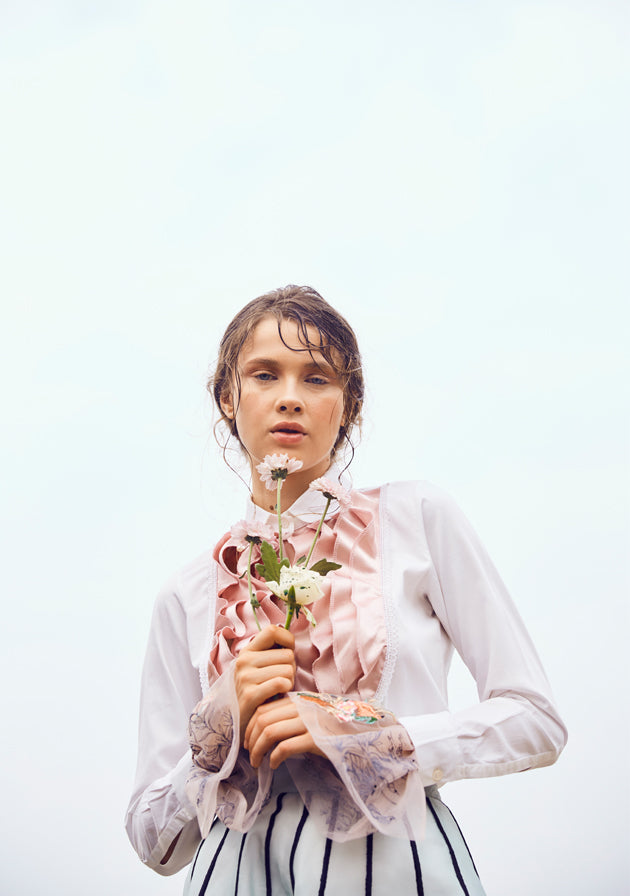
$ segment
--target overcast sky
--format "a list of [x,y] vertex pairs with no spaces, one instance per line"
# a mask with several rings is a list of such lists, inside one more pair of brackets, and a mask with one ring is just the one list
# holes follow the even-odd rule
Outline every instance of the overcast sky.
[[[331,2],[78,2],[11,0],[0,5],[0,247],[2,415],[3,668],[3,828],[0,881],[6,893],[85,893],[179,894],[184,877],[163,879],[142,867],[125,838],[123,818],[134,772],[139,677],[154,595],[172,571],[211,544],[242,513],[247,491],[223,465],[212,436],[212,412],[203,385],[223,330],[234,313],[253,296],[289,282],[311,284],[350,319],[360,338],[368,382],[367,420],[352,471],[358,487],[401,478],[429,478],[453,493],[486,542],[538,645],[571,736],[557,766],[524,775],[451,784],[442,792],[464,829],[489,896],[620,895],[628,885],[628,416],[629,14],[626,2]],[[459,706],[476,696],[462,669],[455,668],[452,700]]]

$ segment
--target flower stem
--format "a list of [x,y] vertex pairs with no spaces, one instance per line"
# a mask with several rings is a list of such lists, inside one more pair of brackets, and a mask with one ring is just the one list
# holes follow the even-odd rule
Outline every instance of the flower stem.
[[283,559],[283,544],[282,533],[281,510],[281,495],[282,479],[277,479],[277,501],[276,505],[278,520],[279,555],[279,562],[282,563]]
[[290,625],[294,615],[296,607],[296,601],[294,596],[289,595],[287,615],[284,627],[287,631],[290,627]]
[[259,605],[257,598],[254,597],[251,579],[251,567],[252,555],[254,543],[250,541],[249,551],[247,565],[247,578],[250,597],[250,601],[257,626],[259,631],[261,630],[261,626],[257,616],[256,610]]
[[305,562],[305,567],[308,567],[309,563],[315,547],[317,541],[320,534],[323,523],[331,503],[331,498],[327,498],[327,502],[325,507],[313,540],[312,544]]

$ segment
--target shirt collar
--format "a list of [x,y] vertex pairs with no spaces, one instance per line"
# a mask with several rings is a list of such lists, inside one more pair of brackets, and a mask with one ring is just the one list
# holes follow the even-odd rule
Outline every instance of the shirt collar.
[[[282,514],[283,525],[291,524],[296,528],[314,522],[318,522],[322,515],[327,500],[321,492],[308,489]],[[277,516],[275,512],[269,512],[255,504],[250,496],[246,511],[246,519],[271,524],[277,523]],[[339,482],[345,488],[349,490],[351,486],[350,478],[344,471],[339,463],[333,463],[323,476],[334,482]],[[328,516],[330,516],[338,511],[337,501],[332,501]]]

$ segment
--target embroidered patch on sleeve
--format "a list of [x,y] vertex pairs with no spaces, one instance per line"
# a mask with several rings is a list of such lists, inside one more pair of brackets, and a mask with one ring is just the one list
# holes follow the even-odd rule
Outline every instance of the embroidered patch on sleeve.
[[323,694],[311,692],[297,692],[297,696],[318,706],[341,721],[351,721],[372,724],[389,716],[393,718],[393,714],[365,702],[331,694]]

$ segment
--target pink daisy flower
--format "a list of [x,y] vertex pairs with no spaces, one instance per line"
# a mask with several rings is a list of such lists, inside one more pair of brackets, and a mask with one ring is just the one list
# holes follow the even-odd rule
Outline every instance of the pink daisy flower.
[[321,477],[311,482],[309,486],[310,490],[321,492],[324,496],[330,500],[336,500],[342,508],[349,505],[350,499],[349,493],[340,483],[334,482],[324,477]]
[[273,491],[277,488],[277,481],[286,479],[287,475],[296,472],[302,468],[303,462],[294,458],[289,458],[288,454],[273,455],[266,455],[263,461],[255,467],[259,472],[261,481],[265,484],[266,488]]
[[251,544],[259,545],[263,541],[271,542],[274,537],[274,532],[272,527],[264,522],[255,520],[242,520],[232,526],[230,531],[232,537],[238,541],[237,548],[240,552],[244,550]]

